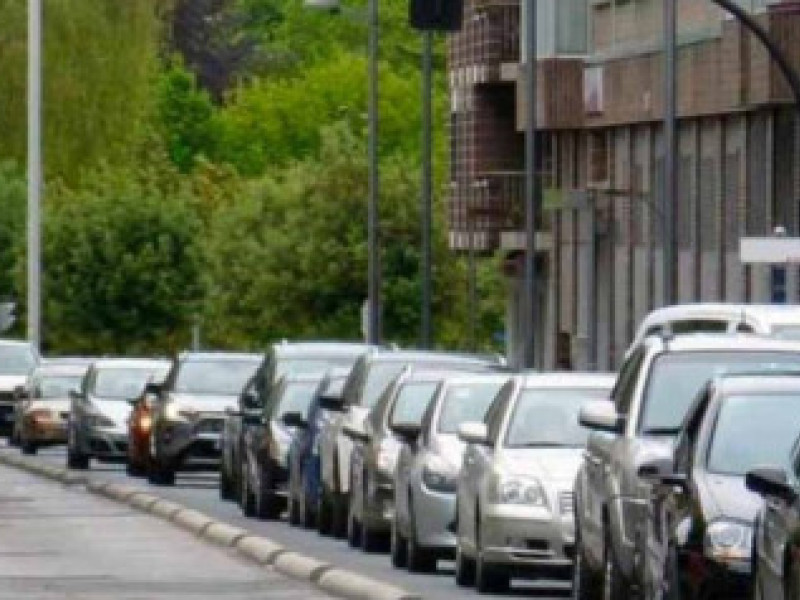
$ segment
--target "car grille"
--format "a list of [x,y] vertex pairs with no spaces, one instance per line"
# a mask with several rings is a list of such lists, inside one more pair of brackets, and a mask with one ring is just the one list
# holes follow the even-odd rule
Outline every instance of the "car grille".
[[210,433],[221,434],[224,427],[224,420],[215,418],[205,418],[198,423],[196,431],[199,433]]
[[58,414],[60,414],[60,418],[65,421],[69,420],[70,413],[68,412],[62,412]]
[[558,499],[559,507],[559,512],[562,514],[573,514],[574,510],[574,495],[572,491],[563,491],[559,493]]

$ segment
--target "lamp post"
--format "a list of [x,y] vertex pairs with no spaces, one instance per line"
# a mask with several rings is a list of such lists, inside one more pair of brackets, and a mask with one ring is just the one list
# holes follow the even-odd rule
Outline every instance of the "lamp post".
[[[379,23],[378,0],[369,0],[367,9],[368,33],[368,169],[368,271],[367,320],[367,343],[378,345],[381,341],[381,274],[379,223],[379,180],[377,141],[378,135],[378,63]],[[339,0],[304,0],[304,5],[309,8],[338,12],[341,8]]]
[[27,293],[27,337],[38,350],[41,343],[41,288],[41,225],[40,212],[42,180],[41,135],[41,82],[42,16],[41,0],[29,0],[28,5],[28,162],[27,269],[28,288]]
[[422,33],[423,42],[422,65],[422,191],[421,195],[422,251],[421,285],[422,289],[421,308],[421,344],[423,348],[430,348],[432,343],[432,248],[431,241],[432,219],[432,60],[433,32],[429,30]]

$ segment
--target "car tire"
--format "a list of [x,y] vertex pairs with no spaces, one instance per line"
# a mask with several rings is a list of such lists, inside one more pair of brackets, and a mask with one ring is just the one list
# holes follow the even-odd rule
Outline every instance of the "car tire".
[[474,560],[470,558],[462,551],[461,544],[457,542],[456,548],[455,571],[455,581],[458,586],[465,587],[470,587],[475,585],[476,566]]
[[329,495],[323,485],[323,487],[320,492],[317,510],[317,530],[320,535],[328,536],[332,533],[332,510]]
[[348,526],[348,494],[332,494],[332,501],[331,505],[332,511],[332,532],[334,537],[342,539],[347,538]]
[[255,517],[256,502],[255,497],[250,488],[248,475],[243,469],[241,481],[240,503],[244,517]]
[[234,493],[233,492],[233,483],[227,469],[221,468],[220,472],[219,491],[220,499],[226,501],[233,500]]
[[576,526],[575,543],[575,559],[573,568],[572,587],[572,591],[571,596],[572,600],[602,600],[603,593],[602,578],[592,572],[587,563],[581,542],[580,530]]
[[361,545],[361,529],[360,524],[356,519],[353,513],[352,509],[348,509],[347,520],[346,535],[349,546],[355,548],[359,548]]
[[603,600],[629,600],[630,595],[628,586],[622,575],[613,552],[613,548],[611,540],[607,538],[604,548],[604,561],[602,581],[602,592],[601,596]]
[[396,515],[392,521],[390,537],[390,555],[392,566],[399,569],[407,567],[408,548],[406,538],[400,533]]
[[664,587],[663,600],[681,600],[682,596],[678,569],[677,548],[671,543],[667,553],[664,576]]
[[85,470],[89,469],[90,463],[90,457],[72,448],[68,447],[67,454],[67,467],[71,469],[81,470]]
[[409,534],[407,546],[407,555],[408,571],[415,573],[431,573],[436,571],[437,563],[436,555],[428,549],[420,545],[416,533],[416,525],[415,512],[410,497],[409,499]]
[[299,502],[300,524],[307,529],[313,529],[316,524],[316,514],[308,500],[305,491],[302,491]]
[[476,590],[479,594],[500,593],[504,592],[509,589],[510,578],[507,572],[503,569],[486,561],[482,547],[480,521],[476,521],[476,553],[475,584]]
[[133,477],[141,477],[146,475],[147,471],[144,466],[129,457],[126,463],[126,475]]
[[299,526],[301,521],[300,516],[300,510],[298,501],[290,495],[288,501],[288,521],[289,525],[294,526]]
[[176,478],[176,472],[174,468],[159,459],[155,458],[151,462],[150,468],[148,474],[148,480],[150,484],[162,486],[171,486],[175,484]]
[[270,468],[261,466],[261,475],[255,493],[255,517],[261,520],[274,520],[280,518],[281,507],[279,503],[279,498],[275,495],[272,482],[272,474]]
[[20,442],[20,448],[22,453],[26,455],[36,455],[38,448],[36,444],[24,438],[23,438],[19,440]]

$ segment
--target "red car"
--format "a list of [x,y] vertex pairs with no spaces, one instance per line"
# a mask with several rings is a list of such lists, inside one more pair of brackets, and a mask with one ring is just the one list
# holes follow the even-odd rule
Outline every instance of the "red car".
[[132,476],[145,476],[148,472],[151,455],[150,450],[150,444],[152,424],[152,404],[155,398],[146,388],[140,397],[133,403],[133,407],[128,424],[128,428],[127,473]]

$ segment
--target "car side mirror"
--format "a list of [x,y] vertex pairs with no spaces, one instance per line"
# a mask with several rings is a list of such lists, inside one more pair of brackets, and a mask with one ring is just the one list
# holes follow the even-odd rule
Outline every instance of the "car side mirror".
[[321,396],[319,399],[319,406],[324,410],[335,412],[344,412],[344,407],[343,400],[341,397],[331,396]]
[[459,439],[466,443],[487,446],[491,445],[488,435],[488,429],[486,424],[474,422],[472,423],[462,423],[458,429],[458,435]]
[[250,426],[259,426],[263,425],[263,419],[261,413],[247,413],[243,414],[242,419],[243,425]]
[[625,423],[625,417],[617,413],[615,405],[609,400],[598,400],[588,402],[581,407],[579,414],[579,424],[588,429],[610,433],[620,434],[624,431]]
[[797,491],[788,483],[786,472],[779,468],[761,467],[752,470],[746,473],[745,482],[747,488],[752,491],[766,497],[775,497],[783,500],[788,503],[792,503],[797,499],[798,495]]
[[15,399],[21,401],[26,399],[30,397],[29,393],[25,386],[16,386],[13,393]]
[[281,420],[284,425],[288,427],[302,428],[306,428],[308,425],[308,423],[300,412],[288,412],[282,416]]
[[405,443],[411,445],[416,444],[421,432],[421,426],[416,423],[404,423],[395,423],[390,426],[391,431],[401,440]]
[[688,479],[686,474],[675,472],[674,467],[674,460],[666,458],[661,458],[642,462],[637,469],[637,474],[639,478],[652,484],[677,487],[682,487],[686,486]]
[[68,395],[71,400],[75,400],[76,401],[80,400],[83,396],[82,393],[76,390],[70,390]]
[[246,410],[259,410],[261,407],[259,402],[258,397],[253,391],[248,391],[243,394],[242,401],[243,408]]
[[343,425],[342,431],[345,436],[357,442],[366,443],[370,441],[371,437],[367,431],[363,427],[350,423]]
[[145,387],[144,392],[147,395],[157,396],[156,397],[160,396],[163,390],[163,384],[153,382],[149,382]]

